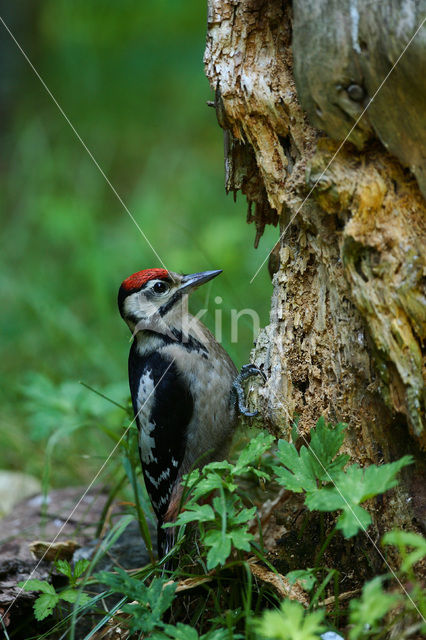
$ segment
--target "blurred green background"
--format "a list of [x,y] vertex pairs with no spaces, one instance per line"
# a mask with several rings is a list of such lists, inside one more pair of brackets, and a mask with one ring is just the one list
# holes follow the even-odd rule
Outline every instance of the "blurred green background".
[[[161,266],[1,24],[0,29],[0,99],[2,161],[0,171],[2,225],[1,277],[2,305],[1,321],[3,378],[0,447],[0,468],[25,471],[41,477],[45,469],[46,451],[50,452],[50,484],[56,486],[88,482],[113,447],[105,434],[109,423],[127,422],[125,415],[110,415],[116,409],[80,385],[81,380],[121,402],[126,401],[129,334],[116,309],[116,294],[121,281],[136,270]],[[222,267],[224,274],[193,296],[192,311],[208,304],[207,324],[213,329],[215,308],[223,309],[223,343],[239,366],[248,361],[253,339],[250,318],[241,319],[238,344],[230,344],[229,309],[253,308],[260,316],[261,326],[267,323],[272,287],[265,267],[251,286],[249,280],[279,235],[276,229],[267,229],[257,252],[253,249],[255,229],[245,224],[246,202],[240,195],[236,204],[224,192],[222,135],[213,110],[205,105],[212,97],[202,65],[206,27],[206,5],[198,0],[90,0],[45,0],[3,4],[2,16],[165,263],[171,270],[188,272]],[[213,301],[218,294],[224,301],[218,305]]]

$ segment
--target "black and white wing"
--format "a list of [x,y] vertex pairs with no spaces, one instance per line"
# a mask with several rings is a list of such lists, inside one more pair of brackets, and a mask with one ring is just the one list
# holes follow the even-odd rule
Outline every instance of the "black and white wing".
[[129,359],[129,380],[133,406],[139,430],[139,448],[145,482],[154,510],[159,520],[163,519],[168,508],[173,488],[176,482],[185,452],[187,428],[193,413],[193,402],[192,395],[180,376],[172,359],[157,352],[142,356],[132,347]]

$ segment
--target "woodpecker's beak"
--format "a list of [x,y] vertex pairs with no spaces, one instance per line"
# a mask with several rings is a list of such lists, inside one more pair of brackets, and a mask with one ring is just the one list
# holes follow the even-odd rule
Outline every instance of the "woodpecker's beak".
[[189,292],[192,290],[214,278],[222,272],[222,270],[215,270],[211,271],[207,271],[183,276],[179,290],[182,291]]

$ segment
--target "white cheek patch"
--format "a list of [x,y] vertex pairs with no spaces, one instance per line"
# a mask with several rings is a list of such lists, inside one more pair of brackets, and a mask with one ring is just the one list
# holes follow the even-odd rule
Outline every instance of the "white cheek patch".
[[155,440],[151,435],[156,426],[155,422],[151,422],[152,409],[155,402],[154,387],[154,381],[151,370],[148,369],[141,378],[138,393],[137,399],[138,421],[140,426],[139,437],[139,443],[141,454],[142,462],[146,464],[158,461],[154,454],[155,450]]
[[136,292],[136,293],[129,295],[125,298],[124,305],[124,309],[125,315],[136,315],[140,312],[141,308],[141,292]]

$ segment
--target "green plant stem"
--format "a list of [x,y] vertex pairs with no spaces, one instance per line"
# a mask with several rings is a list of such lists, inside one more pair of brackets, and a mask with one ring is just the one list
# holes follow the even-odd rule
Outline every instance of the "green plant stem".
[[135,500],[136,509],[138,518],[138,522],[141,535],[146,545],[149,555],[151,563],[155,565],[155,558],[153,553],[152,544],[151,538],[145,515],[141,507],[138,488],[137,479],[134,467],[130,460],[131,478],[132,484]]
[[82,381],[79,381],[79,385],[80,384],[97,395],[101,397],[124,411],[129,414],[130,413],[128,409],[119,403],[112,399],[107,396],[101,392],[92,387],[86,383]]
[[3,616],[1,613],[0,616],[1,625],[3,629],[4,635],[5,633],[5,638],[6,640],[10,640],[10,638],[7,632],[7,630],[3,620]]
[[334,527],[329,534],[328,534],[319,551],[316,555],[315,557],[314,564],[316,571],[319,567],[319,562],[321,558],[325,552],[331,541],[336,534],[338,530]]
[[95,534],[96,539],[100,535],[104,525],[106,516],[111,505],[116,496],[124,484],[127,479],[125,472],[122,477],[116,484],[110,492],[102,510],[100,518]]
[[309,605],[309,610],[311,610],[315,608],[318,602],[320,597],[323,593],[324,592],[327,585],[334,576],[337,570],[331,569],[328,573],[315,593]]

